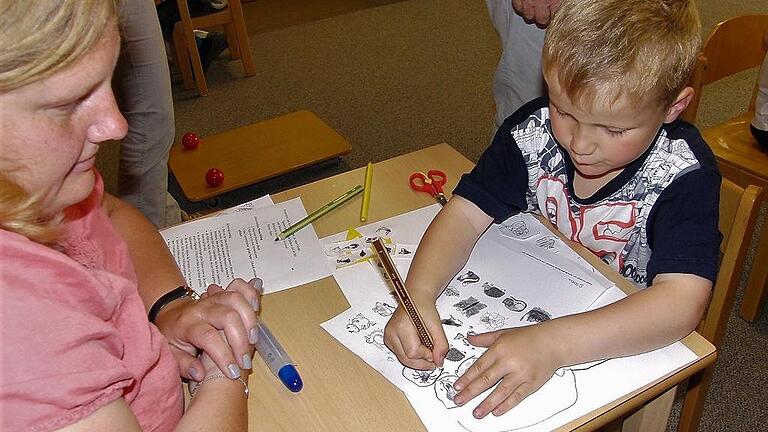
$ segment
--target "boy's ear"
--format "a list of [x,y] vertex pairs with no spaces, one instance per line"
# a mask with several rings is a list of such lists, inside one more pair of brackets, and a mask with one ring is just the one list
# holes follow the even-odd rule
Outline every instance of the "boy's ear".
[[663,123],[670,123],[677,119],[679,116],[687,107],[692,101],[694,96],[694,91],[692,87],[685,87],[678,95],[671,105],[668,109]]

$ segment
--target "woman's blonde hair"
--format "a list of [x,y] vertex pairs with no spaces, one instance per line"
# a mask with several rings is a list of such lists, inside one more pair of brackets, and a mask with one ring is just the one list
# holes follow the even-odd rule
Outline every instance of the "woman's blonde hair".
[[[104,31],[117,17],[117,0],[0,0],[0,92],[7,92],[46,78],[60,70],[75,63],[100,40]],[[53,243],[57,233],[56,227],[61,217],[44,218],[39,203],[41,198],[23,189],[11,179],[9,172],[0,172],[0,229],[15,232],[42,243]]]
[[627,97],[632,102],[645,106],[656,104],[667,108],[687,84],[700,48],[701,38],[701,25],[694,0],[563,0],[547,30],[543,52],[544,73],[553,73],[570,99],[574,101],[611,104],[621,97]]
[[34,0],[30,1],[0,0],[0,91],[7,91],[45,78],[75,62],[99,41],[105,28],[116,16],[117,0]]

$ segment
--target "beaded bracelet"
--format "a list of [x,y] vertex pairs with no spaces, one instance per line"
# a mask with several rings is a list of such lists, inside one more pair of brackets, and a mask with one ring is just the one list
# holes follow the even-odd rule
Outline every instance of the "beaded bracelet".
[[[200,382],[191,382],[189,386],[190,398],[194,397],[197,390],[200,385],[210,380],[222,378],[227,379],[231,379],[219,371],[215,373],[207,376]],[[243,384],[245,397],[248,398],[249,394],[249,390],[247,382],[241,377],[236,378]]]

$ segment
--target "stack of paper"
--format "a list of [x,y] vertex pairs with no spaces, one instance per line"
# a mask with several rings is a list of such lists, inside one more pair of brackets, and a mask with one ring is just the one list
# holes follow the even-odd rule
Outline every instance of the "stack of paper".
[[306,212],[299,198],[273,205],[270,198],[261,199],[224,211],[216,216],[200,219],[163,230],[161,233],[190,287],[202,294],[210,284],[217,284],[225,287],[234,278],[250,279],[256,276],[263,280],[264,293],[274,292],[311,282],[331,275],[333,267],[327,261],[313,227],[309,225],[283,241],[274,241],[279,232],[306,216]]

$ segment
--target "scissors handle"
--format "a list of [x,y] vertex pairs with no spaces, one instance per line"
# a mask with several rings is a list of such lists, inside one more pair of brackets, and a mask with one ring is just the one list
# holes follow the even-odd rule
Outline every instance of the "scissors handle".
[[409,181],[411,188],[415,190],[429,193],[431,195],[443,206],[447,205],[447,200],[443,192],[442,186],[446,181],[446,176],[442,171],[436,170],[431,170],[426,174],[419,172],[414,173],[410,176]]
[[420,172],[414,172],[409,178],[411,188],[415,190],[429,193],[433,195],[437,193],[432,184],[431,185],[432,181],[424,173]]
[[440,170],[435,169],[427,171],[427,176],[431,181],[431,183],[437,193],[442,194],[444,193],[442,187],[446,183],[447,177],[445,173]]

